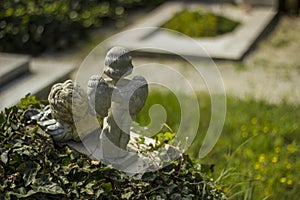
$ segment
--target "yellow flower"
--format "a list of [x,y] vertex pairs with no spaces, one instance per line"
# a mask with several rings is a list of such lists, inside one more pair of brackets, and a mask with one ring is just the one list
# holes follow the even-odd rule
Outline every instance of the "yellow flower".
[[246,125],[242,125],[241,128],[242,131],[246,131],[247,127]]
[[289,162],[286,166],[287,169],[291,169],[292,167],[292,166]]
[[224,193],[227,193],[229,190],[226,186],[223,190]]
[[260,169],[260,165],[261,164],[257,163],[255,165],[255,170],[259,170]]
[[265,161],[265,155],[263,154],[261,154],[259,158],[259,162],[261,163]]
[[260,174],[256,176],[256,180],[261,180],[262,176]]
[[264,134],[265,133],[268,133],[269,129],[266,125],[263,129]]
[[281,149],[280,147],[275,147],[274,151],[276,152],[274,153],[280,153]]
[[288,180],[287,183],[288,185],[292,185],[293,183],[293,181],[292,180]]
[[281,183],[285,183],[286,181],[286,177],[282,177],[280,180]]
[[278,157],[277,156],[273,156],[272,161],[272,163],[277,163],[278,161]]
[[264,190],[264,195],[267,196],[269,196],[270,195],[270,191],[267,189]]
[[290,153],[294,153],[298,150],[297,149],[296,145],[292,144],[288,144],[290,145],[287,145],[287,149]]
[[256,129],[255,128],[252,132],[253,136],[259,135],[258,134],[258,133]]
[[248,137],[248,133],[247,132],[243,132],[242,135],[243,138],[247,138]]
[[256,119],[255,117],[251,119],[251,122],[253,125],[257,124],[257,117]]

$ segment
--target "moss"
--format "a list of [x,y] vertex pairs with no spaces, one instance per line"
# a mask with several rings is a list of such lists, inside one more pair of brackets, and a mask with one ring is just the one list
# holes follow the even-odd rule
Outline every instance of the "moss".
[[220,16],[210,12],[204,12],[200,10],[194,11],[187,10],[183,10],[183,11],[176,13],[173,18],[168,21],[161,27],[177,31],[194,38],[201,37],[213,37],[227,33],[233,31],[240,23],[236,21],[227,18],[223,16]]

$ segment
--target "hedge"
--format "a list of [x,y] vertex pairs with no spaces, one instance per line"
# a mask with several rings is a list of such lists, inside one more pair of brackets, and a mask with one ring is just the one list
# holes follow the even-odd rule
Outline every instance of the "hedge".
[[142,5],[149,7],[154,6],[162,2],[163,0],[148,1],[144,0],[116,0],[112,1],[104,0],[26,0],[5,0],[0,2],[0,51],[13,52],[18,52],[34,54],[38,54],[46,50],[55,50],[64,49],[75,43],[79,40],[85,39],[88,35],[88,31],[93,28],[102,26],[109,22],[114,24],[125,16],[127,11]]

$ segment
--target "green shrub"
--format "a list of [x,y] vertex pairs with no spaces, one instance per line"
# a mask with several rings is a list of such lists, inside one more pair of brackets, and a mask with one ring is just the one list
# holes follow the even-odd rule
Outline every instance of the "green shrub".
[[298,0],[279,0],[278,3],[278,10],[281,12],[291,15],[296,15],[296,16],[300,14],[300,1]]
[[240,23],[222,16],[220,16],[213,13],[207,13],[200,10],[194,11],[187,10],[183,10],[183,11],[176,13],[173,18],[168,21],[162,25],[162,27],[180,32],[188,36],[197,38],[198,37],[213,37],[233,31]]
[[22,99],[19,105],[11,107],[0,113],[0,199],[15,199],[19,198],[28,199],[225,199],[225,197],[215,186],[213,180],[206,175],[207,170],[196,161],[192,161],[189,157],[185,155],[170,165],[156,172],[145,173],[140,180],[129,178],[123,173],[95,161],[93,161],[67,147],[57,147],[49,136],[44,134],[38,127],[27,122],[23,115],[26,108],[37,108],[45,106],[31,96],[27,96],[26,98]]
[[[37,54],[47,50],[56,50],[63,49],[87,37],[87,33],[91,28],[100,27],[103,23],[107,22],[115,24],[124,17],[128,9],[138,6],[148,1],[142,0],[117,0],[113,1],[99,0],[26,0],[5,0],[0,2],[0,51],[17,52],[21,52],[33,54]],[[146,3],[146,6],[161,3],[163,0],[158,0],[151,3]]]

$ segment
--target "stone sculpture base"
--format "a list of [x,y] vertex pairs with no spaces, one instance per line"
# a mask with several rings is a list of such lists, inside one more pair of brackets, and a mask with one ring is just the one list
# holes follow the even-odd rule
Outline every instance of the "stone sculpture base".
[[[61,144],[66,145],[75,150],[87,156],[91,159],[100,161],[124,172],[129,176],[133,176],[138,177],[138,176],[150,171],[156,171],[162,166],[162,162],[170,161],[174,160],[174,156],[178,158],[181,154],[181,152],[175,148],[169,145],[166,145],[163,150],[167,153],[164,158],[167,160],[162,160],[159,156],[159,151],[146,152],[142,154],[138,153],[138,149],[131,144],[136,142],[135,138],[139,138],[141,136],[133,132],[130,133],[130,141],[128,145],[128,151],[126,151],[119,149],[120,152],[114,152],[110,155],[117,155],[114,157],[104,157],[103,149],[108,148],[112,148],[108,146],[113,144],[109,141],[105,140],[105,138],[99,137],[102,129],[97,129],[83,139],[82,142],[77,142],[71,141]],[[156,141],[151,138],[144,137],[145,139],[144,145],[148,145],[150,144],[154,145]],[[114,151],[119,151],[115,148],[113,148]]]

